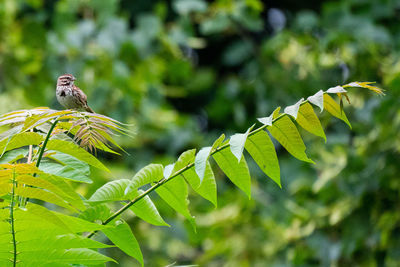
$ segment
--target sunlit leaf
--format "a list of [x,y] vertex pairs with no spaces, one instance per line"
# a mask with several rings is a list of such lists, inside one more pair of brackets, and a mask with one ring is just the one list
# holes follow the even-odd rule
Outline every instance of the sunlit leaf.
[[50,139],[47,144],[47,149],[50,150],[54,150],[59,151],[63,153],[68,154],[82,161],[83,161],[92,166],[108,172],[109,172],[108,168],[103,165],[98,159],[85,150],[81,148],[73,143],[66,141],[62,140]]
[[188,206],[189,202],[187,198],[188,194],[187,185],[184,179],[180,176],[178,176],[159,187],[155,190],[157,193],[169,206],[189,220],[195,229],[195,224],[194,217],[192,217],[189,211]]
[[352,82],[350,83],[342,86],[345,87],[357,87],[366,88],[373,91],[378,94],[381,95],[385,95],[385,94],[382,89],[375,86],[370,85],[370,84],[374,84],[374,82]]
[[205,147],[200,150],[197,154],[195,158],[195,170],[200,179],[201,183],[203,179],[206,167],[206,164],[210,155],[210,152],[217,148],[222,143],[225,138],[225,137],[224,133],[214,142],[213,146],[209,147]]
[[0,141],[0,152],[2,156],[6,151],[7,151],[25,146],[32,145],[39,145],[43,140],[43,136],[37,133],[33,132],[25,132],[23,133],[17,134],[8,139],[3,139],[5,140]]
[[248,137],[246,143],[245,147],[246,149],[264,173],[268,176],[274,181],[281,187],[280,174],[280,169],[276,153],[275,148],[267,132],[262,130]]
[[340,107],[328,94],[324,94],[324,106],[325,110],[329,112],[332,115],[340,119],[346,123],[350,128],[352,128],[350,123],[347,118],[347,117],[344,112]]
[[[186,181],[190,184],[193,190],[212,203],[217,207],[217,191],[215,178],[210,165],[207,161],[204,177],[202,182],[200,184],[200,179],[195,171],[193,167],[188,169],[180,174],[184,177]],[[194,149],[183,152],[175,164],[174,168],[174,172],[179,170],[188,165],[194,162],[196,149]]]
[[198,152],[195,158],[195,170],[201,181],[203,180],[206,166],[212,147],[204,147]]
[[243,156],[239,163],[236,158],[228,149],[225,149],[213,154],[213,157],[221,169],[231,181],[245,193],[250,199],[251,195],[251,180],[248,168],[246,161]]
[[244,148],[248,135],[253,128],[254,128],[255,124],[254,124],[243,134],[236,134],[231,136],[229,142],[231,151],[233,155],[237,158],[238,162],[241,160]]
[[300,105],[304,100],[304,98],[301,98],[298,102],[293,105],[285,107],[284,112],[284,113],[289,115],[293,117],[295,118],[293,119],[297,119],[298,112]]
[[307,98],[308,101],[315,105],[319,107],[321,112],[323,111],[324,107],[323,99],[324,93],[322,89],[315,94],[314,95]]
[[143,267],[143,257],[138,243],[129,226],[126,222],[120,220],[115,223],[114,228],[110,228],[102,230],[103,233],[118,247],[128,255],[134,258],[140,262]]
[[35,188],[27,187],[18,187],[16,188],[15,189],[15,194],[23,197],[36,199],[55,204],[61,207],[63,207],[69,209],[74,212],[77,210],[75,209],[67,203],[60,197],[53,193],[39,189]]
[[107,202],[124,200],[128,200],[128,196],[124,193],[127,187],[130,183],[131,181],[128,179],[121,179],[117,180],[111,181],[105,184],[96,190],[89,199],[88,201],[93,202]]
[[306,148],[300,135],[295,125],[288,116],[283,116],[278,120],[274,122],[272,126],[268,126],[267,129],[276,140],[291,154],[298,159],[306,162],[315,163],[310,159],[308,158],[305,152]]
[[[143,220],[154,225],[159,226],[169,226],[163,219],[159,213],[155,205],[148,195],[147,195],[132,205],[130,208],[135,214],[137,216]],[[132,195],[133,199],[134,198],[138,196],[144,192],[145,191],[139,190],[138,190],[135,195]]]
[[44,162],[40,164],[39,169],[46,173],[52,174],[61,177],[74,181],[79,182],[88,183],[92,183],[93,181],[86,175],[82,173],[78,170],[67,165],[64,166],[60,164],[56,163],[46,162]]
[[136,173],[132,179],[129,185],[125,190],[125,194],[129,194],[132,191],[136,191],[136,189],[147,184],[148,184],[159,181],[163,178],[163,166],[160,164],[149,164]]
[[305,104],[301,105],[299,110],[298,115],[296,122],[303,128],[314,135],[322,137],[325,141],[326,143],[326,137],[320,121],[314,111],[310,103],[303,103]]

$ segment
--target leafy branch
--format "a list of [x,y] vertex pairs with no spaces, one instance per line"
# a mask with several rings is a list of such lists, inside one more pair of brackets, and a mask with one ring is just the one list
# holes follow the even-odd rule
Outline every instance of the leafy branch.
[[[6,126],[10,128],[0,139],[0,150],[2,154],[0,166],[0,209],[0,232],[8,233],[4,236],[5,244],[0,240],[0,255],[9,255],[10,250],[14,253],[12,259],[0,256],[0,266],[9,266],[10,261],[15,265],[20,261],[29,266],[50,265],[56,262],[65,262],[69,264],[98,264],[113,260],[92,249],[108,247],[90,238],[100,231],[125,253],[136,259],[143,265],[143,258],[139,245],[128,224],[121,219],[116,220],[126,210],[131,210],[140,218],[154,225],[168,225],[162,218],[149,195],[153,190],[174,209],[186,217],[195,229],[196,225],[188,207],[188,184],[202,197],[217,205],[217,191],[215,177],[208,159],[212,156],[220,168],[233,183],[250,197],[251,182],[249,170],[243,152],[245,148],[264,173],[281,187],[280,170],[275,148],[266,130],[292,155],[298,159],[307,162],[314,163],[305,153],[306,147],[294,122],[309,132],[326,140],[325,134],[318,118],[311,104],[318,106],[352,127],[343,110],[342,96],[347,97],[346,87],[364,87],[382,95],[382,90],[368,83],[356,82],[341,86],[332,87],[284,108],[282,113],[279,106],[270,116],[257,119],[263,125],[255,129],[253,124],[245,133],[234,134],[226,141],[223,133],[210,147],[204,147],[197,152],[193,149],[183,152],[175,163],[165,166],[158,164],[151,164],[144,167],[131,179],[121,179],[111,181],[102,186],[87,200],[81,196],[71,187],[70,182],[91,183],[89,165],[104,171],[109,171],[96,157],[89,152],[98,149],[114,153],[110,144],[119,147],[111,137],[117,133],[128,134],[125,125],[115,120],[102,115],[69,110],[59,111],[43,108],[11,112],[0,116],[0,126]],[[54,204],[60,208],[68,210],[79,217],[68,215],[25,201],[23,206],[14,206],[17,198],[26,200],[35,199]],[[116,211],[112,212],[110,207],[103,203],[126,202]],[[340,99],[340,105],[328,95],[337,94]],[[15,234],[20,231],[25,231],[23,241]],[[38,155],[31,157],[36,146]],[[139,189],[143,186],[149,186],[146,190]],[[9,213],[1,212],[8,207]],[[85,238],[81,233],[89,233]],[[24,149],[29,146],[28,152]]]
[[[231,142],[225,142],[221,145],[220,145],[224,139],[224,135],[221,136],[214,144],[208,153],[207,158],[231,146],[235,141],[239,141],[241,144],[239,148],[231,149],[233,154],[237,157],[240,162],[245,144],[247,138],[256,134],[271,126],[278,121],[289,115],[296,120],[300,107],[310,102],[320,107],[322,112],[324,105],[324,98],[326,105],[326,109],[333,115],[343,120],[351,127],[342,109],[343,105],[340,105],[340,111],[338,108],[328,95],[329,94],[338,94],[341,102],[343,94],[349,102],[347,91],[343,88],[350,87],[362,87],[370,89],[380,95],[384,95],[383,91],[378,87],[372,86],[368,83],[360,83],[351,83],[343,86],[339,86],[328,89],[327,92],[322,92],[322,90],[305,100],[302,99],[292,106],[286,107],[284,113],[279,114],[280,108],[278,108],[268,117],[257,119],[264,124],[253,131],[251,126],[245,134],[238,134],[231,137]],[[191,162],[168,177],[164,177],[156,182],[149,188],[128,202],[102,222],[102,225],[106,225],[111,222],[136,203],[158,188],[192,168],[196,167],[196,162]],[[89,238],[93,237],[97,231],[95,231],[86,236]],[[124,193],[129,194],[129,185]],[[238,140],[232,141],[235,136],[242,140]],[[305,161],[313,162],[307,157]],[[276,181],[280,187],[280,182]],[[200,180],[202,180],[201,173],[200,176]]]

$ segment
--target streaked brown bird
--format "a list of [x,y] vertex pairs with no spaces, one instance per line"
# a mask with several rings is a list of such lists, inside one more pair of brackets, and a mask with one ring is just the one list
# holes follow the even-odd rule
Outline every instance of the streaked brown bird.
[[59,76],[57,82],[56,95],[58,102],[63,106],[68,109],[84,110],[88,112],[95,113],[87,104],[87,97],[83,91],[73,83],[77,79],[71,74],[66,74]]

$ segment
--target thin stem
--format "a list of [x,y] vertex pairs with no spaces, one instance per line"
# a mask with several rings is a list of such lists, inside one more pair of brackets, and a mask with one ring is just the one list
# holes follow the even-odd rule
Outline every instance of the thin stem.
[[58,122],[58,118],[57,117],[51,126],[47,134],[42,146],[41,150],[40,150],[38,158],[36,163],[36,167],[39,167],[41,161],[46,147],[52,133],[55,127]]
[[10,209],[10,216],[11,230],[13,246],[13,258],[12,263],[13,261],[13,266],[15,267],[17,262],[17,248],[15,232],[14,221],[14,215],[15,197],[15,169],[13,169],[13,179],[11,200]]
[[[58,118],[56,118],[50,128],[43,143],[42,147],[40,150],[37,161],[35,165],[38,168],[42,159],[48,142],[55,127],[58,122]],[[22,198],[20,202],[21,203],[20,206],[23,207],[25,206],[29,199],[30,198]],[[32,157],[31,152],[30,150],[29,152],[28,159],[28,163],[30,163],[29,161],[29,157]],[[38,175],[35,173],[34,172],[33,177],[35,177]]]

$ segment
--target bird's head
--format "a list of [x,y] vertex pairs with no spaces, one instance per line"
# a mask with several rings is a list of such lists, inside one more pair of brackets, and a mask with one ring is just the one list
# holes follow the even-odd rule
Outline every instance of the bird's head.
[[59,75],[57,82],[57,86],[70,86],[74,84],[74,81],[77,79],[71,74],[65,74],[60,76]]

